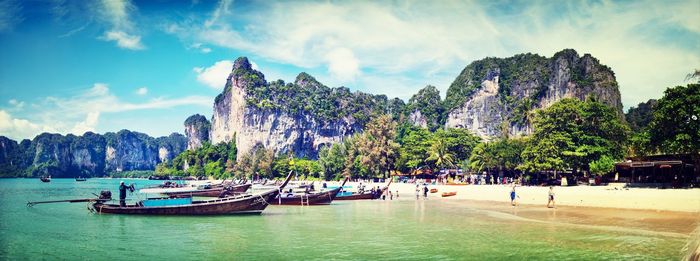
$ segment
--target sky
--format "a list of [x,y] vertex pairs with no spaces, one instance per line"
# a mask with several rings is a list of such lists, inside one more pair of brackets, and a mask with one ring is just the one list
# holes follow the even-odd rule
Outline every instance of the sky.
[[16,139],[32,138],[42,132],[82,134],[87,131],[100,133],[128,129],[158,136],[184,131],[183,122],[188,116],[197,113],[211,117],[214,97],[222,91],[233,60],[244,55],[270,80],[293,81],[298,73],[307,72],[328,86],[345,86],[353,90],[407,99],[428,84],[437,86],[443,96],[449,85],[467,64],[485,57],[506,57],[529,52],[549,57],[564,48],[574,48],[581,55],[588,52],[613,69],[619,84],[624,107],[628,108],[651,98],[660,98],[667,87],[688,84],[684,76],[700,67],[700,1],[323,1],[140,1],[118,0],[86,1],[52,0],[0,0],[0,135]]

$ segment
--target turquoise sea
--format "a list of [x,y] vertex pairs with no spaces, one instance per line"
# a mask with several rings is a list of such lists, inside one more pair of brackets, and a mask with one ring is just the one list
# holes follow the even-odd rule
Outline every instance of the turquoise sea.
[[[36,179],[0,179],[0,260],[35,259],[94,260],[191,260],[334,260],[593,260],[606,259],[629,260],[674,260],[683,257],[681,250],[688,238],[660,233],[643,233],[621,229],[603,229],[536,222],[503,213],[470,207],[468,202],[429,200],[369,201],[334,202],[331,206],[296,207],[292,206],[270,206],[259,216],[171,217],[107,215],[92,214],[88,211],[85,203],[66,203],[38,205],[28,209],[26,201],[65,199],[90,197],[101,190],[111,189],[116,196],[119,179],[90,179],[85,182],[76,182],[71,179],[54,179],[49,183],[43,183]],[[139,186],[159,182],[143,180],[126,180]]]

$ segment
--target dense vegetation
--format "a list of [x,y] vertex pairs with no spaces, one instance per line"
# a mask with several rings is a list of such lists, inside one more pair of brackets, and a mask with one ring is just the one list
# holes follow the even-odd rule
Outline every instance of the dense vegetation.
[[630,107],[625,115],[625,119],[629,125],[630,129],[634,132],[639,132],[647,128],[651,121],[653,117],[653,111],[658,101],[654,99],[651,99],[646,102],[641,103],[636,106]]
[[604,155],[621,161],[625,154],[625,149],[629,128],[618,118],[616,113],[613,109],[593,100],[583,102],[575,99],[562,99],[562,100],[546,109],[537,112],[534,120],[535,130],[522,154],[523,162],[520,168],[527,171],[534,172],[547,170],[562,171],[568,169],[588,171],[590,162],[600,160]]
[[[267,82],[263,74],[251,68],[247,58],[240,57],[236,60],[232,73],[233,79],[238,79],[246,89],[247,97],[246,103],[250,106],[265,110],[282,111],[293,114],[307,113],[321,120],[335,120],[351,116],[363,127],[372,117],[390,113],[398,113],[394,115],[397,117],[403,102],[396,99],[389,101],[386,95],[373,95],[361,92],[352,92],[346,87],[331,88],[322,84],[309,74],[303,72],[298,75],[294,83],[286,83],[282,80]],[[228,82],[225,91],[216,98],[217,103],[222,100],[224,95],[231,91],[232,82]]]
[[[700,114],[700,93],[698,84],[691,84],[685,87],[669,88],[655,106],[648,103],[631,109],[627,116],[638,128],[634,131],[618,116],[616,109],[607,106],[591,98],[585,101],[574,99],[563,99],[547,108],[536,111],[529,116],[534,124],[534,134],[526,138],[511,138],[506,135],[490,141],[483,141],[466,129],[421,128],[407,122],[398,120],[391,114],[371,118],[363,132],[346,138],[343,142],[321,148],[318,160],[293,158],[293,153],[275,156],[273,151],[260,147],[233,163],[231,156],[208,156],[219,160],[214,169],[218,171],[215,177],[252,177],[254,173],[259,177],[280,177],[293,170],[309,179],[339,179],[346,175],[363,178],[384,177],[395,171],[411,174],[420,169],[462,168],[479,173],[486,172],[496,175],[523,175],[527,178],[534,173],[571,171],[585,175],[601,175],[614,171],[614,163],[621,160],[627,155],[634,155],[660,152],[669,153],[698,153],[699,125],[696,115]],[[202,149],[182,155],[208,155],[218,147],[231,149],[232,145],[219,144],[215,146],[207,145]],[[201,173],[212,173],[201,163],[206,156],[195,156],[186,164],[206,169]],[[636,137],[647,137],[643,145],[652,149],[641,154]],[[199,170],[195,168],[189,174],[195,175]],[[180,162],[178,155],[173,164]],[[414,99],[409,104],[416,103],[418,99]],[[433,92],[430,87],[425,92]],[[655,142],[650,142],[652,136]]]
[[406,117],[410,117],[411,114],[417,111],[426,119],[427,128],[434,131],[444,124],[444,113],[439,91],[434,86],[428,85],[410,98],[408,103],[405,107],[404,110]]
[[666,89],[662,97],[654,108],[653,117],[647,130],[649,139],[649,145],[653,150],[665,153],[684,153],[695,154],[700,153],[700,83]]
[[231,173],[237,157],[237,150],[235,142],[225,143],[221,143],[214,145],[205,141],[201,147],[194,150],[187,150],[176,156],[172,161],[160,163],[156,168],[154,172],[158,175],[173,176],[192,176],[196,177],[203,176],[208,176],[218,178],[226,178],[232,175],[224,173]]

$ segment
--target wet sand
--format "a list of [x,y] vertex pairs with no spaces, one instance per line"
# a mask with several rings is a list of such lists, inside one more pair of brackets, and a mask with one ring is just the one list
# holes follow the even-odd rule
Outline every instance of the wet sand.
[[490,201],[460,200],[452,200],[442,202],[457,207],[466,207],[495,212],[510,216],[520,221],[543,222],[565,226],[590,227],[592,229],[598,229],[628,231],[636,233],[658,233],[666,236],[687,237],[700,225],[700,215],[695,213],[672,211],[656,211],[650,210],[585,207],[559,206],[555,208],[548,208],[537,205],[520,204],[515,207],[500,202]]
[[[555,202],[558,207],[564,206],[581,207],[593,207],[623,209],[634,209],[660,211],[679,211],[700,214],[700,188],[685,189],[624,188],[613,186],[573,186],[571,187],[554,187],[555,197]],[[428,198],[444,200],[457,200],[461,199],[510,203],[510,196],[511,186],[503,185],[465,185],[461,186],[441,185],[428,185],[430,189],[434,188],[438,189],[438,193],[430,193]],[[549,188],[536,186],[516,186],[517,203],[543,206],[547,204]],[[400,196],[406,198],[411,197],[415,198],[415,184],[398,183],[392,184],[390,190],[395,194],[397,190]],[[444,198],[440,196],[444,192],[457,192],[456,196]],[[384,187],[385,183],[372,183],[367,185]],[[355,189],[358,183],[353,182],[349,184]]]

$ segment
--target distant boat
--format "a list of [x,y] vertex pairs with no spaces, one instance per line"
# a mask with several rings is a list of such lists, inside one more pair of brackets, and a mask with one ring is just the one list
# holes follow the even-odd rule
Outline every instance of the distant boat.
[[357,200],[374,199],[378,199],[384,193],[385,193],[391,183],[392,183],[393,179],[390,179],[390,180],[387,185],[383,188],[377,193],[373,193],[368,191],[363,193],[353,193],[350,195],[339,195],[334,199],[337,200]]
[[40,177],[40,180],[43,182],[49,182],[51,181],[51,177],[49,176],[47,177]]
[[162,189],[165,191],[157,193],[166,195],[170,197],[179,197],[177,198],[197,196],[204,197],[220,197],[226,193],[237,194],[241,194],[246,192],[253,184],[242,184],[240,185],[235,185],[231,186],[227,185],[214,185],[207,188],[201,188],[203,189],[195,188],[194,190],[186,188],[182,188],[185,190],[177,190],[181,188],[169,189]]
[[277,205],[327,205],[331,203],[336,197],[341,188],[344,186],[348,179],[347,177],[341,185],[337,188],[323,192],[308,194],[290,194],[282,193],[278,198],[273,200],[270,204]]
[[440,196],[445,197],[449,197],[454,196],[458,193],[456,192],[445,192]]
[[78,177],[74,179],[76,180],[74,181],[79,182],[85,181],[88,179],[84,177]]

